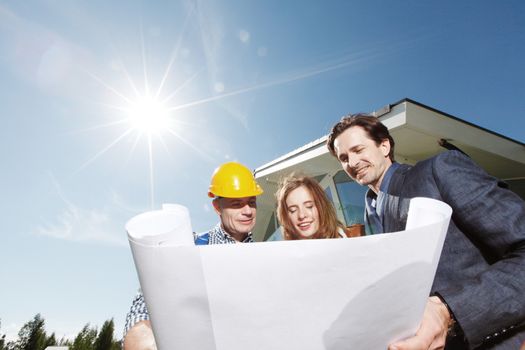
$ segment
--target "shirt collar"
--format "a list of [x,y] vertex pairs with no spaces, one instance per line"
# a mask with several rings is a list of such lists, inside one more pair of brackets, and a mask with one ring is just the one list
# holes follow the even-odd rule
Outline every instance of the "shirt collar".
[[[211,234],[214,235],[217,240],[226,243],[237,243],[238,241],[236,240],[228,233],[222,228],[221,222],[220,222],[212,229]],[[241,243],[246,243],[253,242],[253,239],[251,231]]]
[[384,176],[380,186],[380,192],[387,192],[389,187],[390,182],[393,175],[399,166],[400,164],[396,162],[393,162],[387,170]]

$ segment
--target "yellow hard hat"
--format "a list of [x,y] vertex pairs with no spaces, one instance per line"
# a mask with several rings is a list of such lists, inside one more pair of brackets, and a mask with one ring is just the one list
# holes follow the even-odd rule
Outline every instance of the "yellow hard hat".
[[236,162],[227,162],[216,168],[212,176],[209,188],[208,196],[212,198],[216,197],[237,198],[256,196],[262,194],[263,191],[256,181],[252,173],[248,168],[241,164]]

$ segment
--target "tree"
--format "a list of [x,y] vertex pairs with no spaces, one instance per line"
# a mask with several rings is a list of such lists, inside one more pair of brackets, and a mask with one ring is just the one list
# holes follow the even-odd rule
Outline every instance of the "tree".
[[12,341],[10,341],[6,344],[5,349],[6,350],[17,350],[16,342]]
[[71,347],[71,350],[94,350],[94,344],[97,337],[97,328],[90,328],[89,323],[87,323],[75,338]]
[[57,342],[54,331],[50,336],[46,338],[44,346],[44,349],[48,347],[49,346],[54,346],[58,345]]
[[73,341],[69,339],[64,336],[58,341],[57,345],[60,346],[64,346],[62,347],[68,346],[66,347],[72,348],[73,344]]
[[[96,327],[91,328],[89,323],[86,324],[73,341],[63,337],[58,341],[54,332],[48,336],[46,335],[44,318],[38,313],[33,319],[25,324],[20,330],[18,334],[18,340],[14,341],[7,341],[5,334],[0,333],[0,350],[43,350],[49,346],[67,346],[72,350],[121,350],[120,342],[113,339],[114,335],[114,323],[113,319],[105,321],[99,334]],[[1,329],[1,318],[0,320],[0,331]]]
[[94,350],[112,350],[114,342],[113,336],[114,330],[114,323],[113,319],[104,322],[100,332],[95,342]]
[[45,320],[38,313],[33,319],[24,325],[21,329],[18,334],[19,338],[17,342],[17,348],[21,350],[43,350],[45,347],[46,339],[46,335],[44,327]]
[[[5,350],[6,346],[6,335],[0,333],[0,350]],[[1,318],[0,320],[0,330],[1,328]]]

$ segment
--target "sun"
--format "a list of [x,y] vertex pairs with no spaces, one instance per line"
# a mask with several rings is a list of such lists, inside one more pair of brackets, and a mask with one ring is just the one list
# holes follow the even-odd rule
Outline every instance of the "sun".
[[160,101],[150,96],[142,96],[129,106],[128,111],[128,119],[131,128],[141,134],[146,134],[149,136],[156,134],[157,135],[170,128],[170,121],[171,121],[168,108]]

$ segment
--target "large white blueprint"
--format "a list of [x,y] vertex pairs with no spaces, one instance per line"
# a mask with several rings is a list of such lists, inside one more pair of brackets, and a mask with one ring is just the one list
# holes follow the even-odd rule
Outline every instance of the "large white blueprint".
[[148,307],[158,348],[163,350],[184,349],[214,350],[277,349],[386,349],[391,342],[414,334],[418,327],[433,280],[451,214],[450,206],[435,200],[419,198],[411,200],[406,231],[349,239],[338,239],[266,242],[246,244],[194,246],[188,212],[183,206],[167,205],[161,210],[142,214],[132,219],[126,226],[140,282]]

